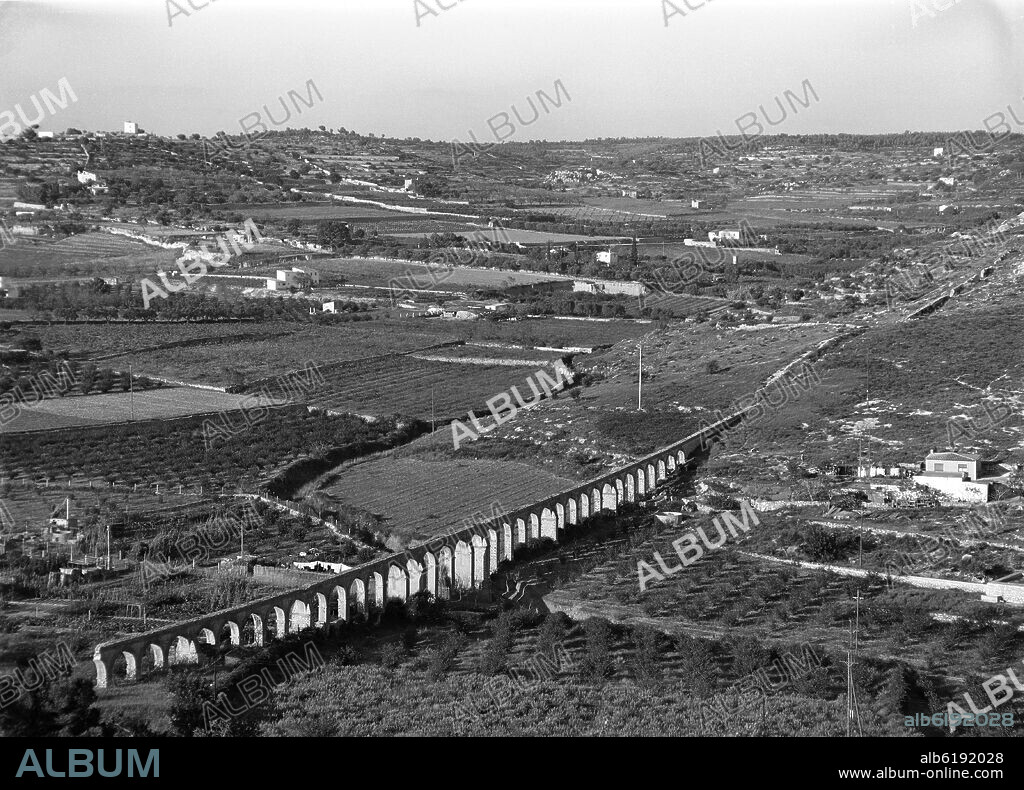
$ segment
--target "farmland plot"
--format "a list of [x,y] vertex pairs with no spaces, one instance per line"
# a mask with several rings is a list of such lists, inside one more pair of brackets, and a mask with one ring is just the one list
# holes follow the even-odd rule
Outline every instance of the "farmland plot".
[[44,348],[69,351],[75,355],[82,354],[92,359],[162,347],[183,346],[248,338],[255,340],[286,334],[290,330],[245,323],[210,323],[152,324],[134,323],[129,326],[121,324],[54,324],[26,329],[15,342],[26,336],[39,338]]
[[417,534],[434,535],[457,526],[459,521],[479,512],[490,515],[492,503],[499,502],[505,511],[523,506],[571,487],[575,482],[521,463],[485,460],[451,461],[433,461],[409,458],[383,457],[335,469],[328,478],[324,491],[330,496],[383,517],[392,533],[405,542]]
[[0,276],[23,277],[34,277],[57,274],[82,276],[122,274],[153,271],[172,265],[177,255],[175,251],[160,250],[126,238],[103,233],[89,233],[74,236],[58,241],[34,239],[20,239],[15,243],[0,250]]
[[[125,422],[131,420],[133,399],[135,420],[161,419],[235,410],[255,404],[251,397],[195,388],[166,388],[158,390],[135,393],[114,393],[68,398],[53,398],[24,406],[20,414],[3,429],[6,434],[33,430]],[[260,405],[276,402],[260,398]]]
[[[453,290],[483,288],[499,288],[559,281],[565,278],[544,274],[454,266],[432,266],[410,262],[357,259],[353,258],[318,262],[316,267],[324,272],[343,276],[350,283],[369,286],[388,287],[394,279],[398,281],[396,287],[412,289],[416,288],[430,290]],[[472,252],[452,250],[452,257],[468,260]]]
[[316,388],[308,397],[308,404],[336,412],[378,416],[399,414],[429,421],[433,416],[439,420],[461,417],[474,408],[483,410],[488,399],[517,386],[525,399],[532,399],[533,393],[526,381],[537,372],[537,366],[475,365],[428,361],[406,356],[374,360],[369,360],[329,370],[325,373],[326,383]]
[[[454,340],[451,336],[421,333],[408,324],[370,322],[359,325],[304,327],[300,330],[274,337],[166,349],[130,355],[136,371],[173,380],[225,386],[273,377],[304,366],[306,362],[318,363],[358,359],[416,350]],[[115,358],[113,364],[125,366],[128,356]]]

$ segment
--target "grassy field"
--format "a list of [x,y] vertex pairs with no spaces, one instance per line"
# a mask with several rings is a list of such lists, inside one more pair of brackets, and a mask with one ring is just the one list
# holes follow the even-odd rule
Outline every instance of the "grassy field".
[[[108,393],[80,397],[52,398],[23,406],[19,415],[3,427],[3,433],[16,433],[34,430],[97,425],[130,421],[134,410],[134,420],[165,419],[184,416],[238,410],[245,406],[254,405],[251,397],[227,394],[219,391],[191,388],[161,388],[163,389],[134,393]],[[260,404],[275,402],[261,397]]]
[[393,536],[407,542],[418,536],[430,536],[458,526],[459,521],[479,511],[490,515],[492,503],[498,502],[504,512],[533,502],[571,486],[571,481],[521,463],[477,460],[434,461],[386,456],[339,467],[319,482],[323,491],[333,498],[383,517]]
[[[743,338],[736,330],[717,330],[703,323],[650,331],[643,339],[643,411],[637,411],[639,339],[630,339],[598,354],[575,357],[574,367],[581,390],[578,400],[562,397],[546,401],[461,449],[460,453],[489,458],[515,458],[532,463],[555,464],[565,476],[594,476],[601,470],[655,450],[696,431],[703,421],[714,421],[718,410],[728,411],[740,399],[755,393],[772,374],[838,331],[826,326],[800,326],[788,329],[769,329]],[[718,363],[716,372],[708,372],[708,362]],[[796,399],[794,414],[799,415],[800,399]],[[444,453],[443,445],[432,450]]]
[[933,448],[946,448],[953,442],[961,451],[977,451],[987,458],[1001,458],[1010,463],[1024,459],[1024,425],[1018,404],[1024,393],[1024,358],[1011,338],[1017,321],[1017,292],[1015,288],[989,300],[982,294],[973,295],[971,304],[961,305],[959,299],[935,314],[907,324],[871,330],[850,342],[840,353],[826,358],[820,369],[822,382],[793,403],[783,405],[750,428],[748,447],[770,448],[776,455],[804,455],[809,464],[843,460],[852,463],[860,456],[877,463],[918,462]]
[[370,205],[339,202],[321,203],[252,204],[226,205],[218,208],[225,211],[238,211],[258,221],[274,219],[281,220],[294,218],[305,221],[317,221],[326,219],[353,220],[382,219],[404,217],[402,213],[389,210]]

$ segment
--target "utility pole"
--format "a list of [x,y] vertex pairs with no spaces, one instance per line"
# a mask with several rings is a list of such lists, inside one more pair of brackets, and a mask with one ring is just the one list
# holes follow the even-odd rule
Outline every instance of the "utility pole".
[[111,529],[109,523],[106,530],[107,546],[107,551],[106,564],[108,572],[111,568],[111,562],[110,539],[110,533]]
[[642,411],[642,379],[643,375],[642,362],[642,341],[639,347],[639,368],[638,391],[638,411]]
[[856,628],[853,621],[850,621],[850,641],[847,653],[847,736],[852,738],[854,723],[856,721],[857,734],[862,738],[863,734],[859,711],[859,704],[857,699],[852,670],[855,653],[859,645],[859,612],[860,590],[858,590],[856,597]]

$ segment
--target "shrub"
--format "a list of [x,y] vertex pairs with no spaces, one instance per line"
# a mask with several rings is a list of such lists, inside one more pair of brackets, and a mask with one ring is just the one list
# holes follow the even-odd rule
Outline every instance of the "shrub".
[[634,648],[634,662],[637,679],[644,684],[651,684],[660,678],[659,656],[660,658],[662,636],[658,631],[647,625],[639,625],[632,630],[632,637]]
[[450,633],[443,641],[439,647],[432,652],[428,666],[427,675],[429,679],[435,681],[441,679],[453,665],[459,653],[465,644],[465,639],[460,633]]
[[887,673],[885,689],[883,693],[883,699],[892,714],[900,715],[904,714],[904,706],[908,697],[909,689],[902,666],[897,664]]
[[496,620],[492,626],[492,635],[481,657],[479,666],[481,673],[489,675],[495,675],[506,669],[513,644],[513,612],[503,612]]
[[586,637],[586,653],[583,660],[582,669],[584,676],[592,680],[599,680],[611,675],[613,670],[611,651],[611,628],[609,622],[603,618],[594,617],[586,620],[584,626]]
[[408,618],[417,623],[428,622],[440,622],[443,618],[445,611],[445,601],[437,598],[434,594],[426,590],[422,590],[410,597],[405,605]]
[[547,655],[554,656],[556,648],[564,639],[572,621],[562,612],[552,612],[545,617],[540,627],[537,639],[537,649]]
[[382,667],[389,669],[393,669],[399,666],[406,655],[406,651],[403,645],[398,643],[388,643],[382,648],[380,658]]
[[734,670],[737,676],[742,677],[752,674],[762,667],[767,666],[770,660],[770,655],[761,643],[754,637],[740,637],[733,642],[731,649],[734,661]]
[[383,622],[393,623],[405,621],[407,616],[406,603],[400,599],[396,598],[389,598],[385,603],[384,609],[381,618]]
[[682,672],[692,690],[699,696],[706,696],[712,693],[717,683],[718,668],[710,648],[701,640],[685,634],[681,634],[676,637],[676,648],[680,655]]
[[361,659],[360,653],[354,648],[348,645],[342,645],[335,654],[335,661],[343,666],[357,665]]

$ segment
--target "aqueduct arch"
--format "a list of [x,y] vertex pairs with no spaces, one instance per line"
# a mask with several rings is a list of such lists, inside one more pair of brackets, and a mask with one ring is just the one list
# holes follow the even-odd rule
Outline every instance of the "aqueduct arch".
[[350,618],[351,614],[383,606],[386,596],[401,598],[425,589],[445,598],[456,577],[465,587],[479,587],[502,560],[511,558],[514,548],[533,536],[557,537],[567,525],[577,524],[603,510],[615,510],[624,502],[633,502],[652,495],[657,482],[686,464],[686,453],[700,452],[706,437],[741,419],[737,414],[666,449],[653,454],[624,469],[583,484],[505,516],[451,533],[434,553],[423,547],[365,564],[299,590],[288,591],[224,611],[98,645],[93,654],[98,687],[105,687],[117,677],[131,679],[172,665],[199,662],[197,644],[263,645],[267,637],[279,638],[313,624],[320,626]]
[[553,540],[557,539],[557,534],[558,522],[556,513],[548,507],[544,507],[541,511],[539,522],[539,533],[538,537],[547,537]]
[[388,576],[387,599],[396,599],[404,602],[408,599],[409,583],[408,576],[406,570],[396,564],[390,564],[388,570]]

